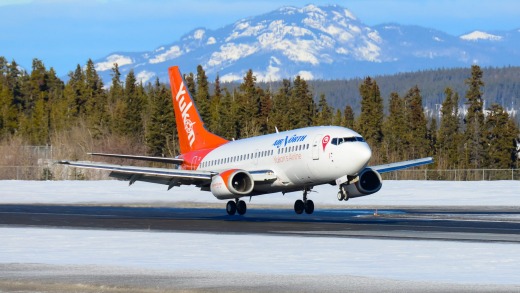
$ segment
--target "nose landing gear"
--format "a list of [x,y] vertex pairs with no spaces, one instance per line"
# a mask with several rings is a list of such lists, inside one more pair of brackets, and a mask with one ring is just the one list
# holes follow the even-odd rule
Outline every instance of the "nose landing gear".
[[312,200],[308,200],[307,197],[307,193],[311,190],[309,189],[305,189],[303,195],[303,200],[296,200],[294,206],[294,210],[296,214],[302,214],[304,210],[306,214],[311,214],[314,212],[314,204]]
[[346,187],[346,184],[341,184],[340,186],[340,190],[337,195],[337,197],[339,201],[343,201],[343,200],[347,201],[349,198]]

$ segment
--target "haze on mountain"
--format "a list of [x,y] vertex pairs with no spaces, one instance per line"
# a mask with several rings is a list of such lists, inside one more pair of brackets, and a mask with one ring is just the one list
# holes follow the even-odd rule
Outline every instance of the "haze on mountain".
[[184,72],[193,71],[198,64],[202,65],[211,81],[219,74],[221,81],[240,81],[248,69],[252,69],[259,81],[274,81],[299,75],[307,80],[318,79],[337,79],[398,73],[437,68],[469,67],[473,64],[484,66],[520,66],[520,29],[508,31],[486,32],[476,30],[466,35],[454,36],[434,29],[411,25],[387,24],[369,26],[360,21],[354,13],[338,5],[322,6],[309,5],[302,8],[284,7],[266,14],[244,19],[215,30],[197,28],[186,34],[180,39],[147,52],[114,52],[96,62],[96,68],[106,83],[110,81],[113,64],[118,63],[120,72],[124,75],[133,68],[137,78],[145,83],[157,77],[167,83],[167,67],[178,64]]

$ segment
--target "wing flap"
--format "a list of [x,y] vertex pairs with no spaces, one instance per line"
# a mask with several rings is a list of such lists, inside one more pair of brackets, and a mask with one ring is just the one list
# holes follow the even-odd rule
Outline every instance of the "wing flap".
[[400,170],[429,164],[433,163],[433,158],[431,157],[426,157],[428,158],[424,158],[413,160],[399,162],[388,164],[373,166],[368,167],[380,173],[385,173]]

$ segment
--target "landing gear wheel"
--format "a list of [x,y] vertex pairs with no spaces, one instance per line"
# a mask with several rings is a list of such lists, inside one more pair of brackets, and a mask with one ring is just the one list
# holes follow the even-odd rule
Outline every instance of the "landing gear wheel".
[[241,200],[237,202],[236,207],[237,211],[239,215],[243,215],[245,214],[247,210],[247,206],[245,202],[242,200]]
[[314,210],[314,204],[312,200],[307,200],[304,205],[305,207],[305,212],[308,214],[312,214]]
[[343,201],[344,199],[344,195],[340,190],[337,195],[337,199],[340,201]]
[[294,210],[296,213],[297,214],[302,214],[305,208],[305,205],[303,201],[301,200],[296,200],[294,206]]
[[229,216],[230,215],[235,215],[235,214],[237,210],[237,206],[235,202],[233,201],[228,201],[226,205],[226,210]]
[[[349,197],[347,191],[346,185],[341,185],[340,188],[340,194],[341,192],[343,199],[341,200],[348,201]],[[338,193],[338,197],[339,199],[339,195]]]

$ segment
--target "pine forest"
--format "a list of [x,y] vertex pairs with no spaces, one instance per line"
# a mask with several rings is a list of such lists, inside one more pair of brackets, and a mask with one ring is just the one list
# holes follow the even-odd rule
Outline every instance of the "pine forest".
[[[510,91],[519,88],[517,78],[509,74],[497,75],[497,71],[509,72],[505,69],[483,69],[475,65],[455,72],[467,74],[463,78],[450,80],[445,79],[417,82],[404,89],[398,80],[413,81],[413,78],[442,77],[448,70],[403,74],[391,77],[367,77],[349,83],[350,88],[355,83],[355,90],[337,89],[347,81],[307,81],[299,76],[270,84],[258,83],[253,71],[249,70],[240,84],[223,84],[217,79],[209,81],[201,65],[192,73],[185,73],[184,77],[207,129],[227,139],[237,139],[308,126],[337,125],[352,128],[366,138],[373,151],[372,165],[432,156],[436,163],[427,167],[431,170],[469,169],[519,169],[518,153],[519,133],[518,123],[505,106],[512,102],[501,97],[511,95]],[[116,63],[113,67],[111,84],[104,84],[98,75],[92,60],[70,72],[66,82],[59,78],[53,68],[47,69],[41,60],[34,59],[30,73],[20,69],[16,62],[0,56],[0,148],[2,152],[0,163],[0,178],[6,178],[10,170],[1,166],[36,166],[42,163],[39,156],[26,150],[34,146],[52,146],[52,153],[47,159],[91,160],[87,152],[100,152],[172,157],[179,154],[169,85],[158,80],[145,84],[138,81],[132,70],[123,79]],[[494,78],[504,78],[492,84],[495,99],[487,100],[485,76],[490,70]],[[45,168],[46,178],[59,178],[51,168]],[[450,179],[440,173],[430,179]],[[433,100],[424,101],[425,90]],[[436,111],[432,111],[433,104],[438,104]],[[428,84],[426,90],[418,84]]]

